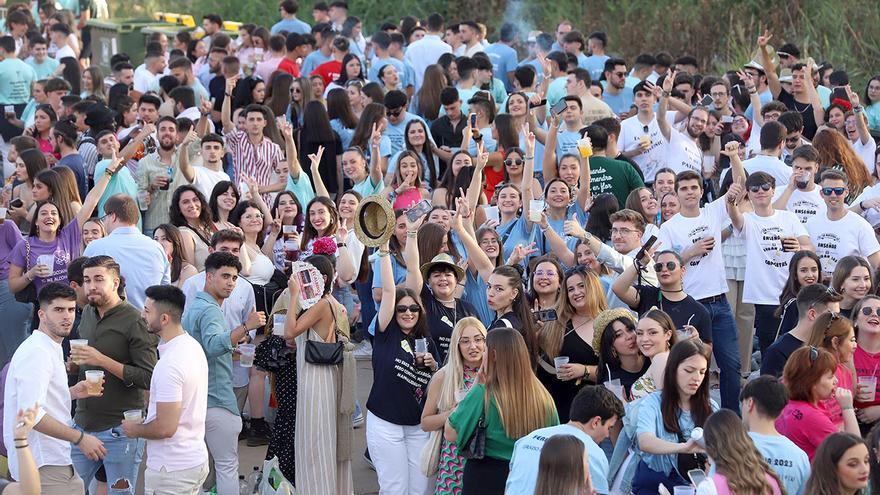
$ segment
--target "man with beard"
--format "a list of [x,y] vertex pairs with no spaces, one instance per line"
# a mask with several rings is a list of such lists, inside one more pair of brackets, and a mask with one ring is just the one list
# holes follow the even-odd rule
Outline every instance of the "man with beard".
[[700,174],[702,168],[703,153],[699,143],[699,136],[704,132],[709,116],[709,112],[707,108],[701,106],[695,107],[689,111],[686,126],[685,133],[672,127],[667,119],[667,111],[676,74],[674,72],[671,77],[664,77],[661,90],[657,91],[657,86],[654,86],[655,94],[659,93],[659,104],[656,121],[661,133],[667,144],[667,166],[673,170],[676,174],[685,170],[691,170]]
[[10,473],[14,479],[20,479],[17,451],[14,445],[13,428],[17,411],[38,405],[37,422],[27,440],[39,471],[42,493],[53,495],[84,493],[83,481],[74,470],[71,458],[71,444],[78,447],[84,455],[97,462],[109,453],[100,439],[69,426],[72,422],[70,411],[71,400],[89,397],[87,384],[84,380],[72,387],[68,387],[61,342],[70,334],[74,321],[76,305],[76,294],[72,288],[60,283],[48,283],[39,293],[39,311],[40,325],[17,349],[10,363],[4,391],[4,442],[7,450]]
[[180,186],[189,183],[187,176],[193,176],[191,172],[186,175],[182,169],[183,164],[189,166],[180,162],[177,144],[178,123],[173,117],[165,116],[158,120],[156,134],[158,145],[156,152],[149,154],[140,160],[137,171],[138,190],[146,192],[149,196],[149,206],[144,213],[143,224],[145,234],[150,235],[158,225],[169,222],[169,212],[174,191]]
[[629,113],[633,104],[633,94],[625,88],[625,84],[627,73],[626,62],[620,58],[611,58],[605,61],[604,71],[604,75],[606,83],[604,88],[603,101],[609,105],[616,115],[623,119],[629,116]]
[[145,438],[148,454],[145,475],[145,489],[147,493],[164,493],[195,494],[208,475],[208,457],[204,439],[208,384],[208,369],[206,357],[199,343],[182,328],[181,321],[186,298],[181,290],[171,285],[156,285],[147,288],[143,316],[149,332],[160,337],[158,348],[161,358],[157,363],[151,379],[148,410],[145,422],[124,420],[122,427],[128,438]]
[[80,338],[88,340],[88,345],[72,346],[71,359],[81,379],[87,371],[99,370],[104,373],[104,396],[78,399],[74,420],[76,429],[92,434],[105,444],[108,454],[102,461],[78,452],[73,452],[73,460],[77,471],[87,487],[103,463],[110,491],[119,490],[123,493],[134,493],[144,445],[142,440],[128,437],[120,429],[124,411],[144,409],[143,390],[148,390],[153,368],[156,362],[156,339],[147,332],[145,322],[136,308],[119,297],[118,291],[121,281],[119,265],[110,256],[94,256],[83,264],[83,286],[90,304],[84,309],[79,328]]
[[235,345],[247,338],[248,327],[244,323],[232,329],[228,328],[221,305],[235,290],[241,267],[238,257],[228,252],[214,252],[208,256],[205,262],[205,278],[204,291],[198,293],[186,309],[182,322],[183,326],[201,345],[208,360],[208,396],[205,426],[205,440],[214,463],[217,493],[228,494],[238,491],[238,435],[242,427],[242,423],[233,389],[232,374],[232,353]]

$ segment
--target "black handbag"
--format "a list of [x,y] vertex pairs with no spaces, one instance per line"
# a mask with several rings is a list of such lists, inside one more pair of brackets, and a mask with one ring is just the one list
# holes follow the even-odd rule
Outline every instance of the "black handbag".
[[482,459],[485,457],[486,431],[485,418],[486,420],[486,398],[484,394],[483,403],[483,410],[477,425],[470,439],[466,444],[464,448],[459,450],[459,454],[466,459]]
[[[15,293],[14,296],[15,300],[22,303],[29,303],[36,304],[38,301],[38,293],[32,280],[25,288],[20,291]],[[24,239],[25,247],[26,245],[25,266],[25,274],[29,269],[29,262],[31,249],[28,240]]]
[[[331,343],[316,341],[309,338],[313,330],[309,329],[306,337],[305,354],[304,358],[307,363],[318,365],[339,365],[343,362],[344,342],[338,341]],[[336,321],[335,310],[329,300],[327,301],[331,308],[331,313],[334,319],[334,334],[336,331]]]
[[[681,476],[686,479],[689,471],[696,469],[705,469],[708,459],[707,454],[693,453],[678,453],[676,461],[676,468]],[[685,439],[681,433],[677,433],[678,439],[680,443],[685,443]]]

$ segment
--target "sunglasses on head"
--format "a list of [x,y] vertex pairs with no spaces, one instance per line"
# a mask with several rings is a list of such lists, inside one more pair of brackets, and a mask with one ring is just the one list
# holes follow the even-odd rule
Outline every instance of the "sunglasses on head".
[[822,194],[826,196],[836,195],[837,196],[843,196],[846,191],[846,187],[822,187],[821,190]]
[[661,272],[664,267],[670,272],[676,269],[677,263],[673,261],[669,261],[664,263],[658,262],[653,265],[655,272]]
[[873,314],[872,313],[879,317],[880,317],[880,307],[874,308],[868,307],[864,307],[861,309],[861,313],[865,316],[870,316]]
[[504,165],[510,167],[508,166],[514,165],[514,164],[518,166],[523,165],[524,161],[523,160],[518,158],[514,159],[509,158],[504,160]]
[[396,308],[397,313],[404,313],[408,311],[412,313],[419,313],[421,308],[418,304],[414,304],[410,305],[397,305]]
[[759,190],[768,191],[773,187],[770,183],[766,183],[759,185],[755,185],[749,186],[748,190],[753,193],[757,193]]

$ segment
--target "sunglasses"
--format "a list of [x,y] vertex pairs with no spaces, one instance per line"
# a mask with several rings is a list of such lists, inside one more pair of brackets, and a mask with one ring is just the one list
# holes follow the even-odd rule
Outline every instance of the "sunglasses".
[[396,312],[402,314],[408,311],[412,313],[419,313],[421,308],[416,304],[411,305],[396,305]]
[[509,158],[504,160],[504,165],[509,167],[510,166],[515,164],[515,165],[519,166],[523,165],[524,161],[521,159],[509,159]]
[[658,262],[653,265],[655,272],[661,272],[664,267],[670,272],[676,269],[677,263],[673,261],[669,261],[665,263]]
[[402,107],[401,109],[391,110],[386,110],[386,116],[395,117],[399,116],[403,111]]
[[[830,329],[832,324],[837,320],[842,318],[839,313],[831,312],[829,313],[830,317],[828,323],[827,323],[825,331],[831,330]],[[868,309],[870,308],[866,308],[864,309]]]
[[612,74],[618,77],[624,77],[628,74],[625,72],[614,72]]
[[864,307],[861,309],[861,313],[865,316],[870,316],[873,314],[872,313],[880,317],[880,307],[874,308],[873,309],[869,307]]
[[837,196],[843,196],[846,191],[846,187],[822,187],[821,190],[822,194],[826,196],[836,195]]
[[755,185],[749,186],[748,190],[753,193],[757,193],[760,189],[766,192],[771,190],[773,186],[769,183],[765,183],[760,185]]

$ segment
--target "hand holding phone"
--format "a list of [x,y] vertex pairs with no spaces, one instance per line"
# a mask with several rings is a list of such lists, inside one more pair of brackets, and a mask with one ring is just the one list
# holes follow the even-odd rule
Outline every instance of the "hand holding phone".
[[554,104],[551,111],[557,115],[560,115],[566,110],[567,106],[567,102],[565,99],[561,99],[556,103]]

